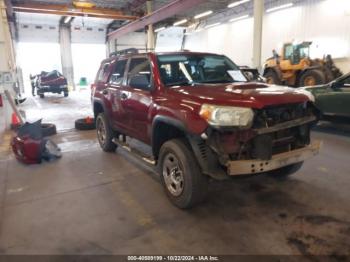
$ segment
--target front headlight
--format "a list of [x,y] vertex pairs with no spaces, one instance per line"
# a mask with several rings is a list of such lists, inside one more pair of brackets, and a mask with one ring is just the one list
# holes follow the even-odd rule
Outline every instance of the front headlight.
[[252,124],[254,118],[254,114],[252,109],[248,108],[236,107],[224,106],[220,106],[204,104],[201,108],[200,113],[201,117],[207,121],[210,125],[214,126],[231,127],[250,128]]

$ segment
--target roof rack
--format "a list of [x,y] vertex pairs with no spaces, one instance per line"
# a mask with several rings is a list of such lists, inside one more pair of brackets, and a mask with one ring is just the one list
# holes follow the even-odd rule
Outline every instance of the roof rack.
[[130,48],[126,49],[118,51],[112,52],[110,55],[110,57],[121,56],[119,55],[134,54],[138,54],[140,50],[141,51],[146,51],[146,52],[150,51],[154,51],[155,50],[144,48],[145,49],[135,48]]

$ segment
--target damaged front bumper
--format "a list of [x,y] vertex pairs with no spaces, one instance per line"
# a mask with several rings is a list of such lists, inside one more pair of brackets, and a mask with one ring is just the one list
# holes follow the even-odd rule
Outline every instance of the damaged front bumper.
[[270,171],[284,167],[290,165],[301,162],[318,154],[320,149],[322,145],[322,141],[314,141],[313,143],[303,148],[298,149],[287,152],[282,153],[273,155],[270,160],[248,160],[228,161],[226,165],[228,175],[232,176],[239,175],[248,175]]

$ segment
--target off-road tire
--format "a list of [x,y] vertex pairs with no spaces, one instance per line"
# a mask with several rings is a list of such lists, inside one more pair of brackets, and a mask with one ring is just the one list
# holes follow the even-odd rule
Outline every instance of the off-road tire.
[[[104,113],[101,113],[97,116],[96,121],[96,127],[97,137],[100,145],[103,151],[108,152],[115,152],[117,145],[112,141],[114,137],[114,132],[111,127],[107,118]],[[99,128],[103,128],[99,125],[103,125],[105,129],[105,137],[103,141],[102,137],[102,133],[98,133],[103,131]]]
[[297,163],[290,165],[274,170],[268,173],[273,177],[279,179],[284,179],[292,175],[298,171],[300,170],[303,165],[304,162],[301,162]]
[[47,123],[43,123],[41,124],[42,130],[42,134],[44,137],[51,136],[57,134],[57,130],[55,125],[53,124]]
[[[193,207],[198,204],[204,200],[207,194],[208,188],[208,178],[202,174],[193,153],[189,147],[184,139],[174,139],[164,143],[161,148],[160,151],[158,167],[162,184],[164,188],[166,194],[170,201],[176,206],[182,209],[187,209]],[[169,156],[169,154],[176,157],[183,174],[183,189],[180,195],[176,196],[170,192],[166,184],[165,179],[163,173],[164,164],[165,159]]]
[[80,130],[94,130],[96,128],[95,121],[93,118],[91,123],[87,123],[85,118],[82,119],[77,119],[75,122],[75,129]]
[[[270,84],[280,85],[281,83],[281,81],[276,72],[272,70],[268,70],[264,75],[264,78],[266,78],[267,83]],[[272,82],[269,82],[269,80],[270,78]]]
[[302,87],[307,86],[306,82],[308,78],[312,78],[314,82],[312,85],[320,85],[325,84],[327,83],[326,79],[326,75],[320,70],[308,70],[302,74],[299,79],[298,83],[298,87]]

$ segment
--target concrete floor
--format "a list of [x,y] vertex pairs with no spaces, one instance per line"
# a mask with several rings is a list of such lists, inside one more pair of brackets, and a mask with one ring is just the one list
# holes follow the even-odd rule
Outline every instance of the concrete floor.
[[29,116],[33,119],[41,115],[45,116],[44,122],[55,122],[61,131],[53,138],[63,150],[63,158],[57,161],[39,165],[25,166],[15,160],[8,147],[11,134],[2,134],[0,146],[0,253],[5,254],[229,254],[313,254],[350,255],[350,174],[349,170],[350,128],[326,123],[319,125],[313,133],[313,137],[324,141],[324,146],[320,155],[307,162],[299,173],[282,182],[265,175],[212,184],[208,200],[193,210],[183,211],[172,206],[165,196],[157,176],[152,169],[139,162],[120,149],[114,154],[103,153],[98,146],[94,131],[78,132],[73,130],[74,119],[90,114],[88,93],[74,94],[66,99],[54,95],[43,100],[37,98],[28,100],[23,106]]

